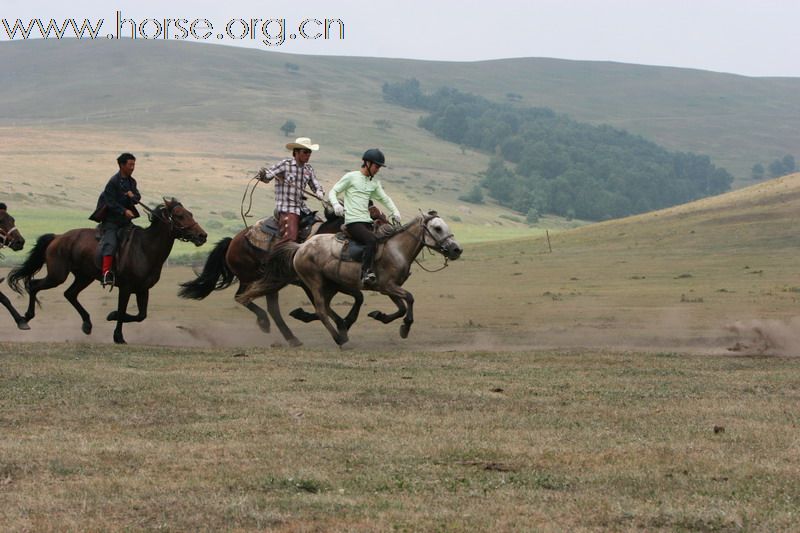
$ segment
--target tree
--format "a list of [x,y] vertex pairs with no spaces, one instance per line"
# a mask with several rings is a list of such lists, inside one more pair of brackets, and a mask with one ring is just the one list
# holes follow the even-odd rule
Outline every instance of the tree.
[[287,136],[295,132],[296,126],[295,122],[293,120],[289,119],[281,126],[280,130],[284,132],[285,136]]
[[786,173],[794,173],[797,169],[795,160],[793,156],[788,154],[783,157],[782,162]]
[[483,204],[484,200],[483,193],[480,185],[476,184],[469,193],[459,196],[459,200],[470,203],[477,204]]
[[783,162],[781,159],[777,159],[770,163],[769,167],[770,177],[774,178],[785,175],[787,173]]
[[765,168],[761,163],[757,163],[752,167],[752,171],[751,176],[753,180],[762,180],[765,175]]

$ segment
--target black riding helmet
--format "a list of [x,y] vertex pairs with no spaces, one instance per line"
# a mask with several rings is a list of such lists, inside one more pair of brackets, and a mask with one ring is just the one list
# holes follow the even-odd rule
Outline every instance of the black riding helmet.
[[386,167],[384,154],[380,150],[376,148],[372,148],[367,150],[362,156],[362,160],[366,162],[371,162],[376,164],[382,167]]

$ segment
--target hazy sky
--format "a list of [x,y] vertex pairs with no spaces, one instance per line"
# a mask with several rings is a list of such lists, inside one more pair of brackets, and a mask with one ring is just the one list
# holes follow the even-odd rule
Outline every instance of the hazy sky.
[[[30,19],[78,19],[105,20],[101,33],[104,38],[115,29],[117,12],[139,23],[152,18],[143,28],[147,37],[162,36],[167,27],[171,38],[182,35],[174,22],[164,26],[163,19],[186,19],[180,25],[187,28],[196,19],[206,19],[214,28],[210,29],[202,21],[193,27],[197,36],[209,35],[204,42],[294,53],[389,57],[435,60],[471,61],[512,57],[547,57],[686,67],[756,76],[800,76],[800,61],[796,43],[800,27],[800,0],[625,0],[431,1],[409,0],[294,1],[200,0],[191,2],[80,0],[75,1],[1,0],[0,17],[12,25],[18,17],[27,24]],[[330,27],[336,32],[329,38],[303,39],[298,30],[302,20],[312,20],[303,27],[306,35],[313,38],[323,27],[312,21],[327,19],[342,20],[345,38],[339,39],[337,22]],[[267,25],[268,39],[261,33],[265,20],[276,19]],[[8,40],[5,29],[0,23],[0,39]],[[229,29],[234,38],[225,33],[229,21],[234,21]],[[203,41],[187,35],[185,41]],[[271,40],[272,46],[264,45],[263,40]],[[286,19],[284,27],[277,19]]]

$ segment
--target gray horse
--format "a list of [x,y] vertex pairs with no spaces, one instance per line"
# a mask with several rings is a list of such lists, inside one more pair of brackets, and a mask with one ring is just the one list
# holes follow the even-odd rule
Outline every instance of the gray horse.
[[386,324],[403,316],[403,323],[400,328],[401,338],[407,338],[413,321],[413,295],[401,287],[409,277],[411,264],[425,247],[433,250],[452,260],[458,259],[463,251],[445,222],[436,212],[432,211],[418,216],[386,237],[380,239],[375,261],[377,280],[373,285],[362,288],[360,278],[361,266],[358,262],[342,260],[344,244],[334,235],[317,235],[298,246],[287,246],[277,251],[268,267],[275,273],[285,275],[289,271],[294,271],[308,288],[312,296],[317,318],[321,320],[339,346],[348,341],[347,331],[355,320],[345,322],[331,310],[330,303],[335,294],[362,289],[371,290],[387,295],[397,306],[397,312],[388,314],[375,310],[367,315]]

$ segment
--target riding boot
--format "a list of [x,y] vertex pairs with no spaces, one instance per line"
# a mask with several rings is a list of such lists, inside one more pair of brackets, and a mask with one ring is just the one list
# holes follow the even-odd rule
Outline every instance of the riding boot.
[[102,276],[101,283],[104,288],[109,285],[113,286],[115,281],[114,278],[114,273],[112,269],[113,263],[113,255],[102,256]]
[[362,285],[366,287],[373,285],[376,281],[376,276],[373,270],[374,256],[375,255],[367,253],[369,249],[366,247],[362,264],[361,279]]

